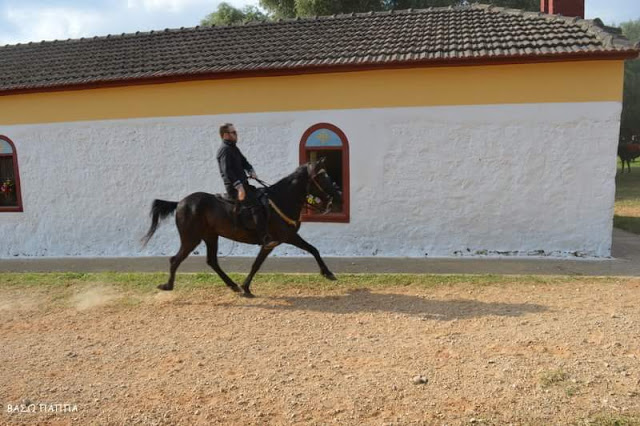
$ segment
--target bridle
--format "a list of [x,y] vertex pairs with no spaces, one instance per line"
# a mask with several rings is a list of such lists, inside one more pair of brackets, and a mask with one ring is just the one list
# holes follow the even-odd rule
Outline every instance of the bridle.
[[[324,215],[330,212],[332,207],[333,197],[324,190],[317,180],[316,177],[323,174],[328,175],[325,169],[321,169],[317,172],[309,175],[310,180],[316,187],[326,198],[326,205],[324,209],[318,207],[314,201],[319,199],[311,194],[309,188],[310,184],[308,184],[304,201],[304,206],[316,212]],[[270,202],[278,214],[285,219],[286,222],[292,224],[297,223],[286,216],[270,201]],[[251,178],[263,186],[268,192],[271,185],[257,178]]]
[[307,188],[307,197],[305,198],[305,202],[306,206],[312,209],[317,212],[321,212],[323,214],[329,213],[332,208],[333,196],[327,193],[317,181],[316,177],[323,174],[327,177],[327,173],[324,169],[320,169],[317,173],[310,175],[310,179],[313,184],[318,188],[323,195],[325,195],[327,200],[325,209],[323,210],[317,207],[313,203],[309,202],[308,198],[313,196],[310,193],[309,188]]

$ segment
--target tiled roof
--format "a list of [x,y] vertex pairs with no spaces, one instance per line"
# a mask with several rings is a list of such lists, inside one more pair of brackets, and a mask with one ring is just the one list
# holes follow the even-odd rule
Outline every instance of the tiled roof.
[[479,5],[345,15],[215,27],[201,27],[69,40],[0,46],[0,92],[75,86],[167,78],[196,78],[231,73],[293,72],[312,69],[428,65],[433,63],[514,60],[545,60],[567,57],[636,57],[639,51],[625,39],[605,29],[600,22]]

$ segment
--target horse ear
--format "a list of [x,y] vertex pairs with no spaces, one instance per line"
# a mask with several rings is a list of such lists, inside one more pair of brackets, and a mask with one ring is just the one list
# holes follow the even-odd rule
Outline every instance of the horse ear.
[[318,160],[317,165],[318,166],[320,167],[325,165],[326,157],[322,157]]

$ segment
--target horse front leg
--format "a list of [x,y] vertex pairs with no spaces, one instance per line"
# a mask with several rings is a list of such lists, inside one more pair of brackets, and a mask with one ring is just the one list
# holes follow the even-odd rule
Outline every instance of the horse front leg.
[[288,243],[308,252],[313,255],[320,269],[321,274],[326,278],[330,280],[338,280],[335,276],[329,269],[324,262],[320,255],[319,251],[312,245],[307,242],[299,235],[295,234],[291,239],[286,241]]
[[250,285],[253,278],[261,266],[264,261],[272,251],[274,247],[271,248],[263,246],[260,251],[253,264],[250,272],[242,284],[242,288],[244,292],[242,296],[250,298],[254,297],[250,290]]

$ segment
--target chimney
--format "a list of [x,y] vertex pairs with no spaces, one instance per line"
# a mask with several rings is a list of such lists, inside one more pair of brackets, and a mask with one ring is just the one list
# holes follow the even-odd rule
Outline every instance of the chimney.
[[585,0],[541,0],[541,12],[548,14],[560,14],[569,17],[578,17],[584,19]]

